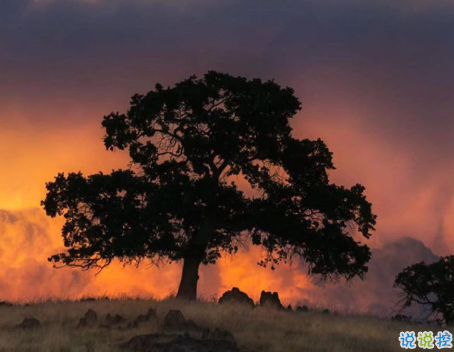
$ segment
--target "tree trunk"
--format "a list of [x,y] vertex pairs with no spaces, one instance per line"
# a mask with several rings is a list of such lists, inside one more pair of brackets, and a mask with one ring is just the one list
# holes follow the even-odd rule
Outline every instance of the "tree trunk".
[[190,300],[196,300],[197,296],[197,285],[199,277],[198,272],[201,260],[194,256],[187,256],[184,260],[181,280],[177,294],[177,298],[181,299]]
[[199,277],[198,274],[199,267],[204,257],[207,246],[212,236],[212,233],[214,229],[214,223],[209,219],[205,219],[193,240],[190,244],[186,254],[184,257],[182,276],[177,295],[178,298],[189,300],[196,300],[197,296],[197,285]]

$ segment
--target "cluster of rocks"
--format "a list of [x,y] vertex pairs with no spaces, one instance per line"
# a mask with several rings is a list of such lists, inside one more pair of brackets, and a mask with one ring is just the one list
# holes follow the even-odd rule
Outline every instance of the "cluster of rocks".
[[153,334],[139,335],[134,337],[122,346],[125,349],[142,352],[224,352],[240,352],[235,342],[225,340],[205,339],[196,339],[186,335],[164,334],[159,333],[157,334]]
[[[195,351],[202,352],[240,352],[232,332],[218,328],[212,329],[199,325],[191,319],[186,319],[180,310],[170,310],[162,321],[158,321],[156,309],[150,308],[146,314],[141,314],[133,320],[129,321],[119,314],[106,314],[104,321],[99,321],[97,312],[90,308],[79,321],[76,327],[81,328],[97,327],[107,329],[116,328],[120,329],[138,327],[141,323],[145,323],[153,320],[157,322],[158,333],[140,335],[132,337],[129,341],[121,345],[122,348],[132,351],[145,352],[191,352]],[[240,304],[249,308],[260,307],[271,309],[294,311],[290,305],[286,308],[282,305],[277,292],[262,291],[257,306],[246,293],[235,287],[230,291],[226,291],[219,300],[219,304]],[[32,329],[40,326],[40,322],[32,316],[23,320],[16,328],[23,329]],[[305,305],[296,307],[296,312],[308,312],[309,308]],[[400,316],[396,316],[394,320],[406,320]],[[322,314],[330,314],[329,310],[325,309]]]
[[[131,322],[127,322],[127,319],[118,314],[111,315],[109,312],[106,316],[104,322],[100,322],[98,318],[98,314],[92,309],[88,309],[82,318],[80,318],[76,328],[81,328],[94,327],[98,326],[100,328],[109,329],[116,327],[120,329],[125,328],[134,328],[139,326],[139,324],[147,322],[157,318],[157,314],[155,309],[150,308],[146,314],[140,314],[136,319]],[[26,317],[20,324],[16,325],[16,328],[21,329],[31,329],[39,327],[41,325],[39,320],[33,317]]]
[[[195,351],[202,352],[240,352],[234,337],[231,332],[218,328],[212,329],[199,325],[190,319],[186,319],[180,310],[170,310],[162,321],[158,322],[158,329],[159,333],[140,335],[132,337],[128,342],[124,343],[121,347],[129,350],[143,352],[191,352]],[[96,327],[110,329],[114,327],[122,328],[126,322],[126,328],[139,326],[138,324],[157,319],[156,309],[150,308],[146,314],[139,315],[136,319],[131,322],[127,322],[125,318],[118,314],[107,314],[104,321],[100,322],[97,314],[93,309],[89,309],[79,321],[77,328],[83,328]],[[17,327],[20,329],[32,329],[40,326],[40,321],[31,317],[24,319]]]
[[[190,319],[186,320],[180,310],[170,310],[161,324],[161,329],[168,334],[143,335],[144,337],[137,338],[132,344],[141,344],[136,341],[155,341],[168,340],[170,335],[167,333],[172,332],[179,344],[189,343],[189,339],[196,337],[204,341],[210,340],[235,341],[230,332],[219,329],[211,330],[208,328],[200,326]],[[141,324],[157,319],[156,309],[150,308],[146,314],[140,314],[135,320],[128,322],[125,318],[118,314],[107,314],[105,318],[104,322],[99,322],[97,313],[93,309],[89,309],[77,324],[77,328],[96,327],[107,329],[115,327],[119,329],[126,328],[136,328]],[[247,294],[234,286],[232,290],[226,291],[221,297],[218,302],[220,304],[238,304],[253,308],[258,306],[272,309],[293,311],[290,304],[286,308],[282,305],[277,292],[272,292],[262,291],[258,305],[254,304],[254,302]],[[40,326],[40,321],[33,317],[26,318],[16,327],[20,329],[32,329]],[[410,320],[405,315],[395,315],[392,320],[405,321]],[[309,308],[305,305],[296,307],[296,312],[308,312]],[[0,302],[0,306],[10,306],[10,302]],[[330,314],[330,310],[326,309],[321,313],[326,314]]]
[[146,314],[140,314],[136,319],[131,322],[127,322],[127,320],[122,316],[118,314],[113,315],[109,313],[106,315],[105,320],[98,325],[98,318],[97,314],[94,310],[90,309],[85,313],[84,317],[80,318],[77,328],[91,327],[95,327],[97,324],[100,328],[109,329],[115,327],[120,328],[133,328],[138,327],[140,323],[144,323],[156,318],[157,316],[156,309],[150,308]]
[[187,352],[195,351],[202,352],[240,352],[234,337],[229,331],[218,328],[212,329],[198,325],[193,320],[185,318],[181,311],[177,310],[170,310],[161,324],[159,333],[151,334],[139,335],[132,338],[121,347],[132,351],[147,352]]
[[220,339],[234,341],[234,338],[232,334],[226,330],[223,330],[219,328],[212,330],[210,328],[201,326],[196,324],[193,320],[185,318],[180,310],[170,310],[165,317],[162,325],[161,326],[161,330],[165,332],[188,334],[192,336],[196,336],[203,339]]
[[[243,292],[236,287],[233,287],[231,291],[226,291],[221,297],[218,302],[220,304],[229,304],[233,303],[236,304],[240,304],[251,307],[251,308],[255,307],[254,301],[244,292]],[[259,304],[262,308],[263,307],[278,309],[285,309],[281,303],[277,292],[272,292],[262,291],[261,294]]]
[[[278,293],[274,292],[262,291],[259,302],[256,306],[253,300],[244,292],[243,292],[236,287],[233,287],[231,291],[226,291],[221,297],[218,302],[220,304],[241,304],[252,308],[258,306],[272,309],[293,311],[291,305],[288,305],[286,309],[280,301]],[[309,311],[308,307],[304,305],[305,306],[297,306],[296,309],[297,312],[307,312]]]
[[138,327],[139,324],[142,323],[148,322],[152,320],[157,318],[157,313],[155,309],[151,308],[150,308],[146,314],[140,314],[132,323],[128,323],[128,326],[126,327]]

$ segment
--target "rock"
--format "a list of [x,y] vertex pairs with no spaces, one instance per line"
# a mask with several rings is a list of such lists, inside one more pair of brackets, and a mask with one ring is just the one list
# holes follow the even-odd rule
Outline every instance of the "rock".
[[219,304],[230,303],[234,303],[247,305],[251,307],[252,308],[254,307],[254,303],[252,299],[245,293],[241,291],[236,287],[233,287],[231,291],[226,291],[221,297],[218,302]]
[[164,319],[163,328],[167,330],[184,330],[186,326],[186,320],[181,311],[179,310],[170,310],[167,314]]
[[85,314],[83,318],[80,319],[78,324],[77,327],[88,327],[93,326],[96,324],[97,320],[97,315],[95,311],[91,309],[89,309]]
[[94,310],[90,309],[89,308],[87,312],[86,312],[84,317],[90,322],[96,322],[97,320],[97,314]]
[[147,313],[146,315],[149,319],[156,318],[157,316],[157,314],[156,309],[152,308],[150,308]]
[[18,326],[17,324],[17,328],[22,329],[29,329],[36,328],[40,326],[40,321],[37,319],[32,317],[30,318],[25,318]]
[[204,327],[197,325],[194,321],[190,319],[186,320],[181,311],[177,310],[170,310],[164,319],[163,323],[162,328],[164,332],[178,332],[187,333],[191,335],[195,335],[201,338],[209,336],[210,330],[209,328]]
[[297,312],[308,312],[309,310],[307,306],[305,305],[301,306],[297,306],[296,309]]
[[153,319],[157,318],[157,314],[155,309],[152,308],[151,307],[145,315],[141,314],[136,318],[134,322],[136,325],[136,326],[140,323],[147,322]]
[[293,311],[292,306],[290,304],[287,306],[287,310],[289,311]]
[[170,310],[164,319],[163,328],[165,331],[169,331],[173,332],[178,331],[188,333],[194,333],[201,334],[201,336],[208,334],[209,330],[208,328],[205,328],[198,325],[192,320],[186,320],[180,310]]
[[117,314],[114,316],[112,316],[109,312],[106,316],[106,322],[111,325],[121,324],[127,320],[121,316],[122,315]]
[[284,309],[284,308],[281,303],[277,292],[273,292],[262,291],[261,293],[260,302],[260,306],[269,308],[280,309]]
[[215,340],[220,340],[235,341],[235,339],[232,333],[226,330],[220,329],[221,328],[217,328],[213,331],[209,331],[208,333],[204,338]]
[[137,335],[121,346],[133,351],[146,352],[225,352],[239,352],[236,342],[232,341],[207,339],[203,340],[198,340],[188,336],[161,334],[150,334],[146,335]]

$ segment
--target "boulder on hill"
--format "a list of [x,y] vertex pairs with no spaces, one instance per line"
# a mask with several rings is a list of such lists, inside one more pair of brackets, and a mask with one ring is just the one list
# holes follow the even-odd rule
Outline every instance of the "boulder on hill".
[[226,291],[221,297],[218,302],[220,304],[231,303],[248,305],[252,308],[254,307],[254,303],[252,299],[245,293],[241,291],[236,287],[233,287],[231,291]]
[[142,323],[148,322],[152,320],[157,319],[157,314],[156,309],[152,308],[150,308],[146,314],[140,314],[134,321],[130,322],[127,324],[127,328],[136,328]]
[[77,326],[78,327],[88,327],[93,326],[96,324],[97,320],[97,315],[95,311],[91,309],[89,309],[85,314],[83,318],[80,318],[79,322]]
[[121,346],[125,349],[141,352],[223,352],[240,352],[235,341],[227,340],[204,339],[198,340],[186,335],[152,334],[145,335],[137,335]]
[[194,321],[190,319],[186,320],[181,311],[179,310],[170,310],[164,319],[162,326],[162,330],[165,332],[180,332],[189,333],[193,335],[195,334],[201,337],[209,336],[211,329],[197,325]]
[[139,323],[146,322],[151,321],[149,320],[157,318],[157,313],[155,309],[152,308],[151,307],[145,315],[141,314],[135,319],[135,322]]
[[184,316],[180,310],[170,310],[164,318],[163,327],[166,330],[184,330],[187,326],[187,322]]
[[273,292],[262,291],[261,293],[260,302],[260,306],[268,308],[279,309],[284,309],[283,305],[281,303],[277,292]]
[[198,325],[193,320],[189,319],[185,319],[181,311],[177,310],[170,310],[164,319],[161,332],[168,334],[180,333],[180,335],[189,336],[193,338],[201,339],[206,340],[216,340],[235,341],[233,334],[229,331],[218,328],[211,330],[210,328]]
[[29,318],[25,318],[18,326],[17,324],[17,328],[22,329],[31,329],[36,328],[40,326],[40,322],[38,319],[31,317]]

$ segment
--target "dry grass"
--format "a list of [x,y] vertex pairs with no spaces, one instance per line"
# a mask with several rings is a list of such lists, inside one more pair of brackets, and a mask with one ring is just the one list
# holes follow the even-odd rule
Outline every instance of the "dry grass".
[[[281,312],[258,308],[252,309],[234,306],[221,306],[214,303],[204,302],[187,303],[169,299],[162,301],[125,299],[111,300],[101,300],[81,302],[61,301],[36,303],[25,306],[0,307],[0,351],[16,352],[93,352],[120,351],[118,345],[136,335],[155,332],[159,329],[158,323],[170,309],[180,309],[186,317],[194,320],[197,324],[213,328],[218,327],[232,331],[242,351],[262,351],[271,352],[294,351],[333,351],[337,352],[350,351],[402,351],[398,342],[399,331],[418,331],[431,330],[435,333],[444,329],[433,326],[412,325],[363,316],[324,315],[318,312],[299,313],[295,312]],[[137,328],[127,329],[76,328],[79,319],[90,307],[97,312],[100,319],[104,320],[106,313],[120,314],[132,322],[139,314],[145,314],[150,307],[157,308],[159,321],[144,323]],[[14,327],[25,318],[33,316],[41,321],[41,326],[34,330],[21,330]]]

